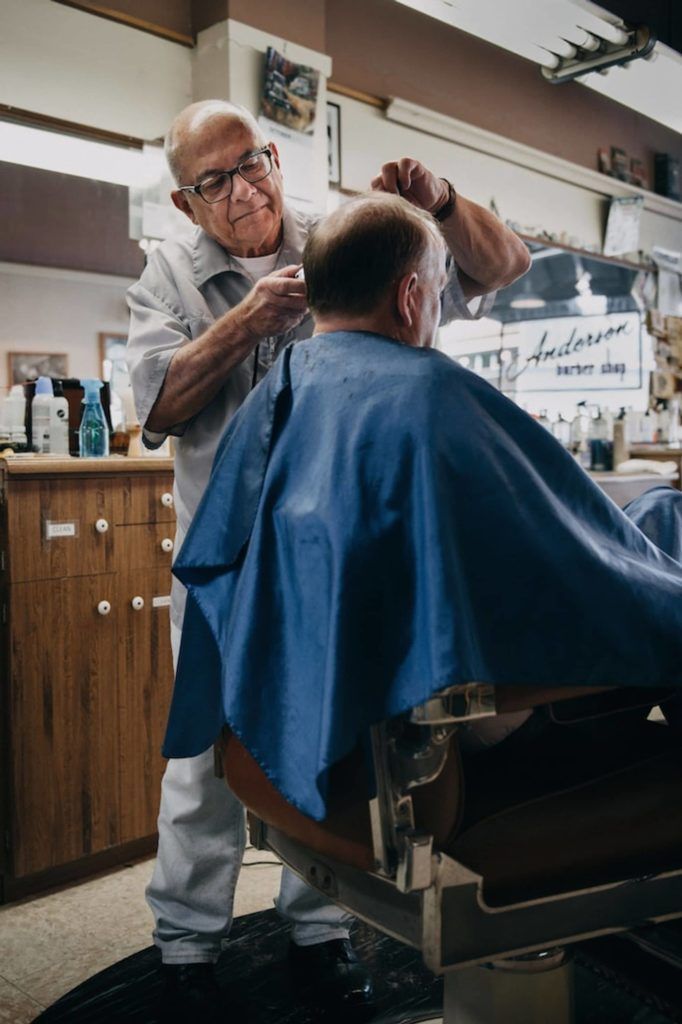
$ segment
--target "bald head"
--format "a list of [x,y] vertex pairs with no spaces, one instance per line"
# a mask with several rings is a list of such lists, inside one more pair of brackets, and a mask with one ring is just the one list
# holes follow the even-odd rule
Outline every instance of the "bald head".
[[212,99],[194,103],[185,108],[176,116],[166,135],[164,149],[169,168],[176,183],[182,183],[186,165],[193,155],[198,140],[213,128],[228,133],[232,130],[247,130],[253,137],[257,146],[265,145],[264,139],[256,120],[245,107],[218,99]]
[[303,262],[310,309],[319,318],[331,315],[358,316],[369,314],[385,301],[387,294],[399,279],[419,268],[431,258],[443,259],[444,244],[436,223],[429,214],[395,195],[373,192],[346,203],[321,221],[310,234],[303,255]]

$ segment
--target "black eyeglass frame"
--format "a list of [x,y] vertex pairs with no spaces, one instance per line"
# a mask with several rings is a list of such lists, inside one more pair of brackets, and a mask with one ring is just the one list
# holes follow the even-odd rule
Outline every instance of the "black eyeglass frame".
[[[269,147],[264,147],[251,153],[232,169],[219,170],[214,172],[201,182],[195,185],[178,186],[178,191],[190,192],[198,196],[209,205],[213,205],[230,197],[232,193],[232,180],[237,174],[250,184],[254,184],[265,179],[272,173],[273,165],[272,152]],[[230,190],[219,199],[211,200],[206,199],[201,190],[205,182],[221,175],[226,175],[230,182]],[[267,155],[270,165],[267,173],[256,179],[250,179],[243,174],[241,168],[252,159],[262,155]]]

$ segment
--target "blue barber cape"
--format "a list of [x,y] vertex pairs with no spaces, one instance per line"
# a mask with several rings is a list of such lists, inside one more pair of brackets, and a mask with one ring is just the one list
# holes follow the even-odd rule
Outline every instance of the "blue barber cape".
[[472,681],[500,685],[679,685],[682,681],[682,566],[662,552],[606,497],[547,431],[487,383],[438,352],[410,348],[373,334],[335,332],[289,347],[232,420],[219,447],[208,487],[173,569],[189,590],[179,662],[164,751],[169,758],[195,755],[209,747],[226,721],[287,800],[316,820],[325,816],[327,770],[354,747],[373,723],[407,710],[448,685]]

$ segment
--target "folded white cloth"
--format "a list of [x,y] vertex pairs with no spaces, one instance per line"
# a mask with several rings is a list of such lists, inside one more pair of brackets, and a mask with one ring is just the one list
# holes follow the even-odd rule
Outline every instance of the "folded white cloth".
[[628,475],[640,473],[648,473],[661,476],[674,476],[677,471],[677,463],[671,460],[629,459],[618,464],[614,469],[618,473]]

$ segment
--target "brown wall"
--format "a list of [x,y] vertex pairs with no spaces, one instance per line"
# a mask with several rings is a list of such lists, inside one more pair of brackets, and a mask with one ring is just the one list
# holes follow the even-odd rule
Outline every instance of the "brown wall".
[[644,160],[653,180],[653,152],[673,152],[682,159],[682,136],[575,82],[554,86],[542,80],[538,66],[390,0],[326,0],[326,51],[333,59],[332,81],[383,97],[397,96],[596,170],[597,148],[614,145],[623,148],[632,156]]
[[[534,64],[390,0],[105,0],[56,0],[126,20],[136,18],[167,31],[190,35],[228,17],[331,55],[333,62],[333,82],[382,97],[397,96],[593,169],[598,148],[617,146],[644,162],[653,181],[653,153],[668,152],[682,158],[682,136],[574,82],[555,87],[544,81]],[[627,0],[632,9],[649,8],[649,0]]]
[[128,239],[128,191],[126,187],[0,162],[0,222],[4,226],[0,236],[0,260],[137,277],[143,268],[143,254],[136,242]]
[[325,29],[326,9],[326,0],[259,0],[229,0],[230,17],[294,42],[322,52],[328,52]]

